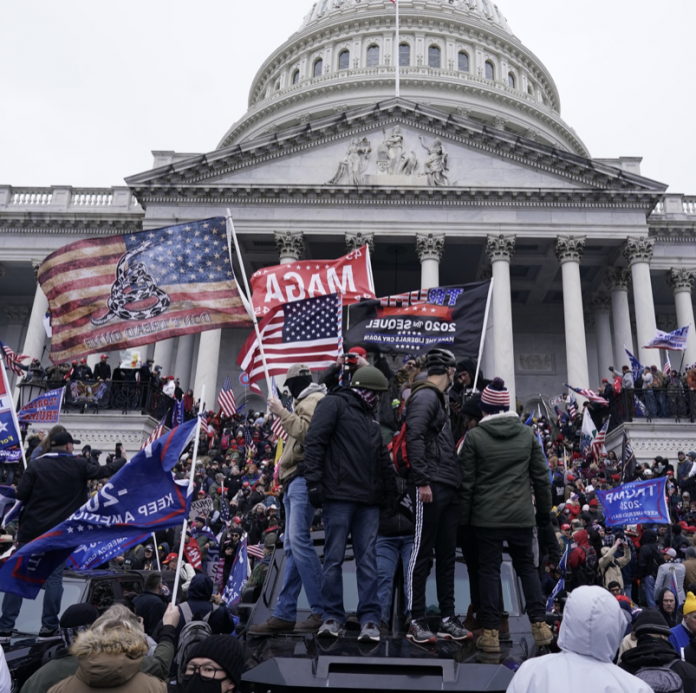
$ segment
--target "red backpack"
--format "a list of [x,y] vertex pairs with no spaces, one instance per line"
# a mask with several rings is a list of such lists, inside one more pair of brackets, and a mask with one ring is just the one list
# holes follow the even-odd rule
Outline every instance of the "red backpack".
[[392,440],[387,446],[397,474],[403,478],[407,477],[411,468],[408,458],[406,442],[406,422],[404,421],[399,429],[393,436]]

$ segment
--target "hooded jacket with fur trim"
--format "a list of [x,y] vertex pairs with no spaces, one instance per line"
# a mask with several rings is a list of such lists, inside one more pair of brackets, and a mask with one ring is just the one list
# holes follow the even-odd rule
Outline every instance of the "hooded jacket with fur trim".
[[144,634],[124,629],[118,628],[102,632],[87,631],[80,634],[71,649],[71,653],[78,657],[79,665],[76,674],[65,679],[49,689],[49,693],[95,693],[107,690],[111,693],[125,693],[135,691],[139,693],[166,693],[166,683],[141,671],[142,661],[148,649]]

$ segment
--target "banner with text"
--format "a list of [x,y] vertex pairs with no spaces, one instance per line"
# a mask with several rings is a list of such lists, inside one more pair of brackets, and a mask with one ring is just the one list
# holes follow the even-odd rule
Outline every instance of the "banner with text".
[[666,477],[653,480],[634,482],[621,485],[610,491],[597,490],[598,497],[602,506],[606,521],[606,526],[646,523],[661,524],[671,523],[666,498]]
[[27,404],[22,407],[18,415],[19,421],[25,423],[57,424],[59,420],[59,416],[64,392],[65,388],[62,387],[57,389],[45,392]]

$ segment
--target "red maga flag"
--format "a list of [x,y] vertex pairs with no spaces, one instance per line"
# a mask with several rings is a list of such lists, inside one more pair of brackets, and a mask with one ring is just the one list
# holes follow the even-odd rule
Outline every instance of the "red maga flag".
[[268,267],[254,273],[251,278],[254,308],[257,315],[266,315],[272,309],[280,305],[304,299],[336,293],[343,294],[343,305],[349,305],[364,299],[375,298],[374,285],[370,262],[368,245],[366,245],[336,260],[323,260],[299,261],[284,265]]
[[38,279],[50,305],[52,329],[51,360],[56,363],[68,361],[79,355],[110,351],[152,343],[180,335],[229,327],[247,327],[252,324],[240,298],[229,258],[225,219],[220,217],[136,233],[83,240],[68,245],[51,254],[39,268]]

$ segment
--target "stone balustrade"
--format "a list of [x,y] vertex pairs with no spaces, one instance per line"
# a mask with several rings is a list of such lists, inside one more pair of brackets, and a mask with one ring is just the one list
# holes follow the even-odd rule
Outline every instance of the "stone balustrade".
[[142,208],[128,187],[98,188],[74,188],[70,186],[53,186],[49,188],[37,187],[16,187],[0,185],[0,211],[5,212],[44,211],[87,211],[93,208],[107,208],[113,212],[142,212]]
[[676,215],[683,215],[696,216],[696,195],[672,194],[666,194],[660,202],[658,203],[650,216],[651,220],[654,217]]

